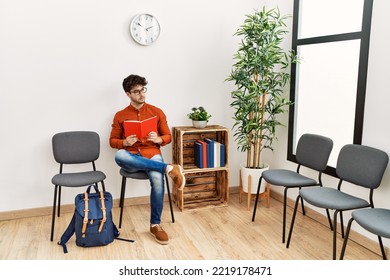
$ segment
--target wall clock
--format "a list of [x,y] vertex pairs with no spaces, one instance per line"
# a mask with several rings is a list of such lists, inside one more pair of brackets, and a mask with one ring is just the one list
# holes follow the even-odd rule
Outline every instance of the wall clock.
[[132,20],[130,24],[130,33],[133,39],[138,43],[142,45],[150,45],[154,43],[158,38],[160,34],[160,25],[157,19],[152,14],[143,13],[135,16]]

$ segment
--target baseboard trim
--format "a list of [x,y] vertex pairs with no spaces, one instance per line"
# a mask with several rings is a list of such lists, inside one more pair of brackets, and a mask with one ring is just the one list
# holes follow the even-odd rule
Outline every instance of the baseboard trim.
[[[27,209],[19,210],[4,212],[0,212],[0,221],[3,221],[16,219],[29,218],[33,217],[42,216],[52,215],[52,206],[48,207],[44,207]],[[149,204],[150,200],[149,196],[142,196],[144,197],[125,198],[125,206],[134,205],[138,205]],[[72,213],[74,210],[74,204],[67,204],[65,205],[61,205],[61,213]],[[113,207],[119,207],[119,199],[113,199]],[[168,200],[168,197],[165,198]]]

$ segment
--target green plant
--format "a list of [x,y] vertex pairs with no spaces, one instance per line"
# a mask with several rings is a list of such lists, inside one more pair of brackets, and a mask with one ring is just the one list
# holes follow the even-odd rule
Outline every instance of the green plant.
[[273,150],[272,143],[275,138],[276,127],[283,124],[277,120],[277,115],[285,112],[291,103],[284,95],[283,88],[290,79],[290,75],[287,71],[290,64],[298,61],[293,51],[284,51],[281,45],[284,36],[287,32],[285,22],[288,16],[281,16],[278,9],[266,10],[264,6],[261,11],[257,11],[252,15],[247,15],[243,25],[236,31],[235,36],[242,36],[238,51],[234,56],[235,61],[230,75],[226,80],[235,82],[236,89],[231,94],[233,100],[230,105],[235,109],[233,126],[235,130],[234,137],[237,142],[239,150],[247,153],[246,168],[262,168],[261,154],[262,150],[267,148]]
[[208,121],[211,117],[211,115],[206,111],[204,107],[200,106],[201,107],[193,107],[191,112],[187,114],[187,117],[192,120],[199,121]]

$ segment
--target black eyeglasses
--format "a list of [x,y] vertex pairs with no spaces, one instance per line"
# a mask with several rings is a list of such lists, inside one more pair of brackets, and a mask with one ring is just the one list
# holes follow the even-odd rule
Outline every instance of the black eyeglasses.
[[140,90],[134,90],[130,92],[138,96],[139,95],[142,93],[146,93],[147,92],[147,88],[145,87],[144,87]]

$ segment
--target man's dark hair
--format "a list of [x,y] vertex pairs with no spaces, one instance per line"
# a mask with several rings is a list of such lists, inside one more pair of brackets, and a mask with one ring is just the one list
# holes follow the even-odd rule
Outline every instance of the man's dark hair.
[[122,85],[125,92],[130,92],[133,87],[137,85],[139,85],[146,86],[148,82],[147,82],[145,78],[138,75],[132,74],[130,75],[124,79]]

